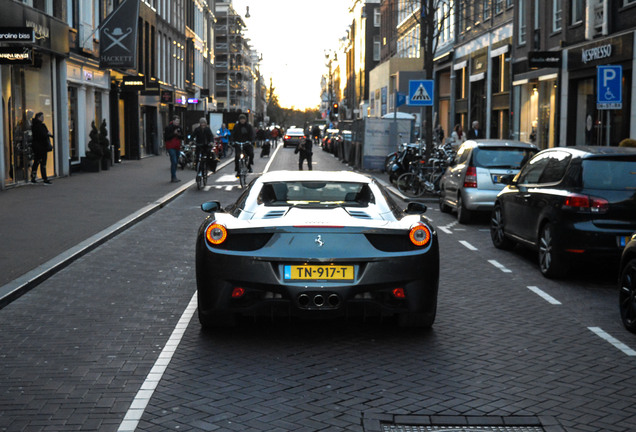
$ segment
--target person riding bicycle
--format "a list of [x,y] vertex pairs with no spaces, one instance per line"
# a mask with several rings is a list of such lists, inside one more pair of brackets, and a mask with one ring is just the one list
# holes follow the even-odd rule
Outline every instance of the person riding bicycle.
[[216,170],[216,155],[212,153],[212,146],[214,139],[214,134],[208,126],[205,118],[200,118],[198,127],[194,129],[192,136],[194,140],[196,148],[196,153],[195,166],[197,166],[197,175],[200,175],[199,161],[202,155],[207,156],[208,163],[214,173]]
[[238,123],[235,124],[232,133],[231,137],[235,147],[235,170],[238,177],[239,171],[239,159],[241,150],[237,142],[249,142],[249,145],[242,146],[247,158],[248,172],[253,172],[252,168],[254,156],[254,151],[252,143],[254,136],[253,127],[247,122],[247,118],[244,114],[240,114]]
[[312,136],[314,140],[314,144],[318,145],[321,143],[320,142],[321,131],[319,127],[320,126],[314,125],[311,131],[311,136]]

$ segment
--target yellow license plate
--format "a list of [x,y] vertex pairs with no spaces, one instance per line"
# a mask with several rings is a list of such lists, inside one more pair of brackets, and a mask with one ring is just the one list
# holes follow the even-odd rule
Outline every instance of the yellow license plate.
[[348,265],[343,266],[339,265],[289,265],[284,267],[284,279],[289,280],[341,280],[350,281],[354,279],[354,266]]

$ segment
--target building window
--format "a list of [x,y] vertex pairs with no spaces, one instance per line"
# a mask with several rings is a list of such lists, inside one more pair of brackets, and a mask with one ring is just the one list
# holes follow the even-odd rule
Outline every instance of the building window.
[[483,3],[483,19],[484,21],[490,19],[491,13],[491,0],[483,0],[482,5]]
[[583,21],[584,10],[585,6],[585,0],[571,0],[571,6],[570,10],[571,16],[571,20],[570,22],[572,25],[580,23]]
[[495,0],[495,14],[498,14],[503,12],[504,4],[504,0]]
[[381,23],[381,13],[379,8],[375,8],[377,9],[374,9],[374,26],[376,27],[380,27]]
[[553,15],[552,24],[553,22],[552,28],[553,32],[559,32],[562,28],[562,0],[553,0]]
[[507,8],[511,8],[513,5],[513,0],[506,0],[506,6]]
[[376,61],[380,61],[380,54],[381,48],[380,37],[378,36],[374,36],[373,49],[373,60]]
[[525,0],[519,0],[518,5],[519,9],[518,18],[519,16],[518,29],[519,29],[518,40],[519,45],[526,45],[526,38],[527,28],[526,19]]
[[627,6],[634,4],[636,4],[636,0],[623,0],[623,5],[624,7]]

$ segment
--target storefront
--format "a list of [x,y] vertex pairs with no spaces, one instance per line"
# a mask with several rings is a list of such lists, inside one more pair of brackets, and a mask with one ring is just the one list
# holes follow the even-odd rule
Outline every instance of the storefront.
[[53,136],[53,151],[47,154],[47,176],[64,175],[68,174],[68,148],[66,144],[68,133],[66,129],[66,112],[62,113],[61,106],[66,108],[67,94],[61,90],[66,88],[66,58],[69,52],[68,33],[68,26],[62,22],[33,9],[11,2],[3,7],[3,12],[0,16],[0,28],[12,28],[33,29],[33,42],[1,42],[4,51],[13,51],[17,49],[30,55],[22,62],[14,60],[18,57],[8,54],[0,58],[0,91],[2,95],[0,133],[3,143],[0,155],[0,176],[2,189],[27,181],[31,174],[31,120],[36,113],[40,112],[44,113],[44,122]]
[[[579,145],[604,145],[617,146],[621,140],[630,136],[630,120],[632,109],[632,86],[634,33],[630,32],[624,35],[601,39],[568,49],[567,54],[568,61],[567,70],[564,74],[565,94],[561,96],[567,101],[567,127],[562,129],[562,133],[568,146]],[[622,67],[622,105],[620,109],[597,109],[598,96],[597,89],[597,66],[614,65]]]
[[72,55],[67,63],[68,99],[69,159],[72,167],[79,167],[81,157],[85,156],[88,149],[89,136],[93,121],[98,130],[103,121],[109,128],[110,124],[109,96],[110,90],[110,75],[108,71],[100,70],[97,64],[88,63],[88,60],[82,57]]
[[515,65],[513,87],[514,110],[513,127],[513,138],[521,141],[530,142],[536,145],[541,149],[551,148],[559,145],[558,123],[559,101],[558,97],[559,81],[559,73],[561,65],[561,51],[550,51],[548,52],[531,52],[527,61]]

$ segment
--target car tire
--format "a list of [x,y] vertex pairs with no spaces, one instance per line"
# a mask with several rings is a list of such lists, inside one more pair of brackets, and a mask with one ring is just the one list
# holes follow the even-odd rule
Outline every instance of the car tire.
[[503,229],[504,223],[503,212],[501,206],[498,204],[496,204],[492,212],[490,229],[491,239],[494,246],[499,249],[506,250],[512,249],[514,247],[514,243],[512,240],[505,236],[504,227]]
[[546,223],[541,227],[538,239],[538,255],[540,271],[547,278],[553,279],[563,277],[567,272],[568,267],[565,255],[559,249],[558,243],[555,237],[555,233],[554,226],[550,223]]
[[470,221],[472,216],[472,212],[465,207],[461,195],[461,193],[458,198],[457,205],[457,218],[459,223],[462,224],[468,224]]
[[452,209],[445,201],[445,192],[443,188],[440,191],[439,208],[442,213],[451,213]]
[[632,333],[636,333],[636,258],[633,258],[626,264],[620,275],[619,294],[619,309],[622,322],[625,328]]

